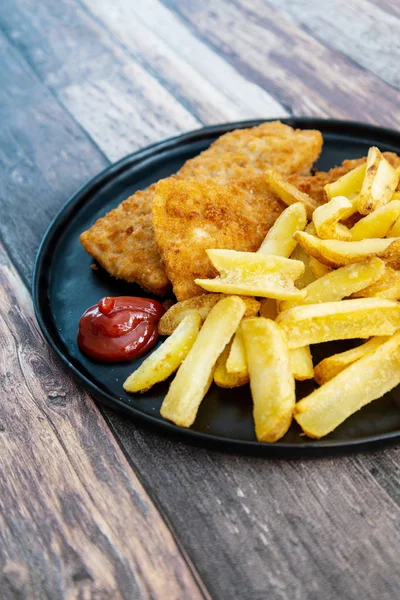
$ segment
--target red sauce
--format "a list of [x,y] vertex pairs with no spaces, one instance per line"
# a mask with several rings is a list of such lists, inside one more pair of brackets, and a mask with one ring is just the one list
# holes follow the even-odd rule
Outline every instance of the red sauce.
[[134,358],[142,355],[155,345],[158,339],[157,323],[165,311],[164,307],[157,301],[136,297],[122,296],[120,297],[104,297],[95,305],[86,310],[79,322],[78,345],[83,352],[97,359],[109,362],[116,362]]

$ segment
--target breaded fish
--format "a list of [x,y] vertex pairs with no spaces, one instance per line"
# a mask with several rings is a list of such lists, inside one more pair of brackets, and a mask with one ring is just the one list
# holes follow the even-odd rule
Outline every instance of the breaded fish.
[[181,180],[174,176],[157,183],[153,207],[153,220],[157,244],[175,295],[179,301],[204,293],[204,290],[194,283],[194,278],[210,278],[217,274],[206,254],[206,249],[215,248],[224,248],[242,251],[256,251],[270,228],[285,206],[270,190],[263,175],[248,180],[242,179],[232,183],[222,184],[212,180]]
[[151,209],[154,196],[155,183],[146,190],[137,192],[95,223],[90,229],[81,234],[80,240],[87,252],[95,258],[103,268],[116,278],[120,278],[130,282],[138,282],[144,289],[161,296],[169,290],[170,284],[160,260],[159,254],[155,243]]
[[[366,162],[367,157],[356,159],[344,160],[341,165],[333,168],[326,172],[322,171],[317,171],[314,176],[291,175],[286,179],[301,191],[309,195],[320,204],[326,203],[326,199],[324,190],[324,186],[335,181],[356,167]],[[400,167],[400,158],[397,154],[390,152],[384,152],[383,155],[394,168]]]
[[[295,130],[279,122],[270,122],[253,128],[238,130],[223,135],[206,150],[185,164],[178,173],[179,178],[200,180],[205,178],[225,182],[244,177],[243,188],[267,168],[275,168],[285,175],[297,173],[307,174],[320,153],[322,145],[322,137],[319,131],[305,130]],[[148,190],[137,192],[97,222],[88,230],[81,235],[81,241],[87,252],[91,255],[112,275],[130,282],[136,282],[143,288],[157,295],[164,295],[170,286],[156,246],[151,213],[151,207],[154,195],[154,184]],[[167,225],[159,223],[159,229]]]

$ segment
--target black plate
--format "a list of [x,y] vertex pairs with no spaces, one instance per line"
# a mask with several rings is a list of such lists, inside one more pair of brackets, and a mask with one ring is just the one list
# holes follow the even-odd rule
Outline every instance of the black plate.
[[[400,439],[400,395],[397,389],[359,411],[323,440],[313,441],[301,435],[299,428],[295,422],[283,439],[276,444],[261,444],[256,441],[254,435],[251,398],[248,387],[225,391],[213,385],[202,403],[196,421],[190,430],[183,430],[163,420],[158,413],[168,384],[160,384],[144,395],[127,395],[121,384],[143,359],[131,362],[112,365],[102,364],[83,355],[77,347],[76,338],[78,321],[85,309],[106,295],[145,295],[139,287],[112,278],[101,269],[91,270],[92,260],[79,243],[79,234],[133,192],[177,171],[184,162],[206,148],[220,135],[230,130],[259,124],[262,121],[248,121],[205,128],[158,143],[125,158],[105,170],[77,192],[66,204],[50,225],[39,248],[34,270],[33,285],[34,306],[39,324],[49,342],[82,385],[98,400],[114,408],[140,418],[166,431],[203,445],[284,456],[293,455],[316,455],[359,448]],[[283,121],[290,125],[306,129],[319,129],[324,135],[324,149],[317,165],[319,169],[327,169],[342,162],[346,158],[364,157],[372,144],[384,151],[400,152],[400,133],[358,123],[329,120],[292,118]],[[317,346],[315,359],[346,349],[352,345],[344,342]],[[296,387],[301,398],[313,388],[314,383],[304,382]]]

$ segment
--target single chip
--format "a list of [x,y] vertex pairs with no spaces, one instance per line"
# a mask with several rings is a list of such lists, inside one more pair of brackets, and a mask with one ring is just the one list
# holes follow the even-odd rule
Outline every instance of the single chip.
[[297,348],[305,345],[320,343],[328,341],[348,339],[367,338],[374,336],[392,335],[400,326],[400,304],[394,301],[377,298],[365,298],[298,306],[280,313],[276,321],[286,333],[290,348]]
[[320,362],[314,369],[314,377],[318,384],[322,385],[334,377],[350,365],[366,355],[389,338],[386,336],[378,337],[380,336],[372,338],[366,342],[358,346],[347,351],[330,356]]
[[351,415],[372,401],[382,396],[400,384],[400,332],[398,332],[388,340],[342,371],[337,375],[308,396],[302,399],[295,407],[295,418],[307,436],[315,438],[320,438],[331,432]]
[[309,266],[312,273],[314,277],[314,281],[324,276],[332,271],[332,267],[327,266],[327,265],[322,263],[315,258],[313,257],[309,257]]
[[243,378],[248,377],[248,369],[247,364],[244,344],[242,331],[240,326],[239,326],[232,341],[230,349],[229,355],[226,361],[226,370],[230,373],[239,375]]
[[219,292],[227,294],[240,294],[246,296],[256,296],[280,299],[300,299],[306,296],[304,292],[295,287],[294,280],[300,277],[304,271],[304,263],[277,256],[258,253],[237,252],[232,250],[221,250],[213,249],[206,252],[214,267],[219,271],[220,276],[213,279],[195,279],[196,284],[211,292]]
[[[372,239],[367,239],[355,242],[351,241],[331,240],[322,240],[305,232],[296,232],[294,236],[296,240],[305,250],[309,255],[315,258],[324,264],[335,268],[362,261],[373,256],[378,256],[393,266],[400,263],[399,246],[398,238]],[[392,249],[389,248],[393,245]]]
[[371,147],[368,153],[365,176],[360,193],[357,200],[357,209],[362,214],[368,214],[390,201],[399,181],[399,175],[376,147]]
[[295,379],[301,381],[314,378],[314,371],[312,358],[310,348],[309,346],[304,346],[299,348],[291,349],[289,352],[291,370],[293,375]]
[[271,254],[284,257],[289,258],[298,243],[293,238],[293,234],[297,231],[303,231],[307,224],[307,219],[306,210],[303,203],[297,202],[284,210],[278,218],[267,234],[258,251],[263,254]]
[[356,167],[343,175],[336,180],[325,185],[324,189],[328,200],[338,196],[344,196],[350,200],[358,196],[361,190],[366,170],[366,162]]
[[198,314],[192,313],[184,318],[170,337],[166,340],[143,361],[137,370],[128,377],[123,385],[126,392],[142,392],[146,391],[156,384],[167,379],[170,375],[176,371],[189,352],[193,345],[201,326],[201,319]]
[[265,174],[268,183],[270,187],[280,199],[282,201],[289,206],[299,202],[303,204],[307,212],[307,217],[311,219],[314,211],[318,205],[316,201],[306,194],[297,189],[297,188],[286,180],[278,172],[269,170]]
[[323,302],[333,302],[341,300],[373,284],[382,278],[387,268],[382,260],[376,257],[373,257],[361,263],[354,263],[330,272],[315,281],[304,289],[307,293],[306,297],[299,303],[289,302],[282,302],[280,305],[280,311],[287,310],[299,304],[317,304]]
[[287,431],[291,423],[295,402],[295,382],[291,370],[288,346],[284,333],[274,321],[260,317],[244,319],[242,326],[243,334],[250,377],[250,384],[254,406],[253,412],[257,440],[264,442],[274,442],[280,439]]
[[[387,237],[389,238],[393,238],[400,237],[400,216],[394,223],[387,233]],[[399,199],[400,201],[400,196]]]
[[[296,281],[296,287],[302,289],[308,285],[313,281],[315,281],[316,277],[313,272],[311,268],[310,262],[310,258],[303,248],[297,244],[295,248],[290,257],[291,259],[296,260],[303,262],[304,266],[304,272],[302,276]],[[270,316],[266,314],[261,316]]]
[[349,240],[351,239],[351,235],[348,229],[343,225],[339,223],[340,220],[348,218],[354,212],[352,203],[345,196],[339,196],[334,198],[327,203],[318,207],[313,214],[313,222],[315,226],[317,234],[321,239],[332,239]]
[[232,296],[220,300],[212,309],[206,319],[189,353],[181,365],[161,406],[161,416],[183,427],[190,427],[194,421],[201,402],[207,392],[212,381],[215,363],[225,347],[235,332],[245,312],[245,304],[240,298]]
[[368,215],[358,221],[350,230],[351,237],[353,241],[358,241],[367,238],[382,238],[386,236],[400,215],[400,200],[392,200],[391,202],[378,208]]
[[[206,293],[201,295],[173,304],[161,318],[158,325],[158,330],[160,335],[171,335],[182,320],[189,314],[194,312],[200,315],[203,322],[212,308],[222,299],[227,296],[217,293]],[[260,302],[251,297],[241,297],[246,306],[245,317],[257,316],[260,306]]]
[[400,272],[390,268],[387,266],[382,276],[379,280],[356,293],[353,293],[351,297],[355,298],[368,297],[375,297],[396,300],[400,299]]
[[249,382],[249,376],[247,368],[244,374],[242,373],[232,373],[227,370],[227,362],[231,349],[231,344],[228,344],[217,360],[214,372],[214,381],[219,387],[226,388],[233,388],[242,386]]

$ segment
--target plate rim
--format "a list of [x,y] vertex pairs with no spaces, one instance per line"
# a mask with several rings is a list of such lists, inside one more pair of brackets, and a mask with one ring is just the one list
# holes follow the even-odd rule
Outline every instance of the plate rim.
[[[44,264],[48,255],[47,250],[53,240],[55,230],[64,222],[69,220],[74,209],[85,205],[85,199],[114,177],[126,169],[139,164],[149,158],[189,143],[199,141],[213,134],[221,135],[232,130],[255,126],[264,123],[278,120],[285,124],[303,129],[336,128],[346,126],[350,129],[397,138],[400,147],[400,132],[376,125],[352,120],[308,117],[294,117],[243,120],[207,126],[165,138],[129,154],[117,161],[110,164],[79,188],[60,208],[49,224],[39,244],[34,263],[31,288],[34,311],[40,330],[49,344],[66,366],[75,380],[95,399],[136,419],[182,441],[209,448],[270,456],[282,458],[327,456],[333,454],[373,449],[400,440],[400,430],[377,434],[358,439],[329,441],[317,440],[298,443],[287,443],[283,442],[265,443],[254,440],[244,440],[207,433],[179,427],[172,423],[141,411],[100,388],[74,365],[68,359],[47,327],[42,311],[43,292],[40,284],[49,271]],[[47,297],[48,285],[45,290]]]

